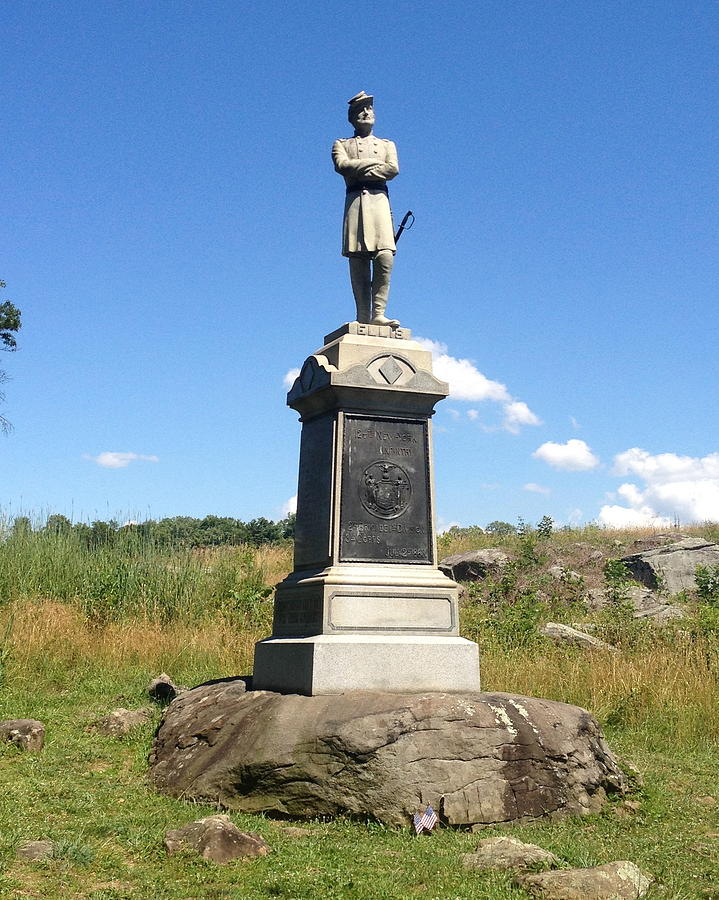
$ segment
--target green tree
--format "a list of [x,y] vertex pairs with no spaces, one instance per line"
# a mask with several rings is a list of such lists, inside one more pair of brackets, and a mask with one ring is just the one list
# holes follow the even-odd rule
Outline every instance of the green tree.
[[48,516],[44,529],[45,532],[58,535],[65,535],[71,533],[72,529],[72,523],[67,517],[61,514],[53,514]]
[[509,523],[500,520],[496,520],[486,525],[484,531],[489,534],[497,536],[506,536],[517,533],[517,527]]
[[[17,349],[15,334],[21,327],[21,313],[9,300],[0,304],[0,349],[7,351],[13,351]],[[10,423],[0,414],[0,430],[6,432],[11,428]],[[7,374],[0,369],[0,384],[7,381]],[[6,286],[5,282],[0,279],[0,290]],[[4,393],[0,392],[0,403],[5,399]]]
[[549,516],[544,515],[537,525],[537,532],[540,538],[546,539],[552,536],[554,524],[553,519]]

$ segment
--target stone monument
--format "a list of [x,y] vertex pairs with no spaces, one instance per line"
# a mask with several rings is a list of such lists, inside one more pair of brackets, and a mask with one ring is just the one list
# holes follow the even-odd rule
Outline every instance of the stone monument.
[[[371,98],[363,93],[349,101],[356,137],[334,145],[335,166],[347,181],[344,240],[358,316],[326,336],[322,347],[306,359],[287,399],[302,421],[294,570],[276,589],[273,636],[256,644],[254,677],[221,678],[181,693],[169,707],[153,742],[150,776],[159,790],[178,797],[217,804],[240,811],[292,817],[351,815],[397,825],[410,823],[415,812],[431,804],[445,826],[519,822],[598,811],[609,793],[626,793],[627,781],[591,714],[575,706],[503,693],[480,693],[478,647],[458,636],[457,585],[436,567],[431,423],[434,407],[449,391],[432,373],[431,354],[385,313],[395,238],[390,243],[391,216],[385,181],[398,172],[394,144],[369,144],[373,115]],[[380,163],[355,165],[370,155]]]
[[448,386],[433,375],[431,353],[411,338],[411,333],[385,314],[395,245],[386,181],[398,173],[397,152],[392,142],[372,137],[373,98],[363,92],[349,100],[349,118],[355,128],[355,137],[334,142],[333,160],[347,187],[343,234],[343,254],[348,257],[357,318],[325,336],[324,345],[306,360],[286,399],[302,420],[294,570],[277,588],[272,636],[256,645],[253,684],[255,689],[312,695],[358,691],[479,691],[479,657],[477,645],[458,636],[457,584],[438,570],[435,539],[431,419],[436,403],[448,395]]

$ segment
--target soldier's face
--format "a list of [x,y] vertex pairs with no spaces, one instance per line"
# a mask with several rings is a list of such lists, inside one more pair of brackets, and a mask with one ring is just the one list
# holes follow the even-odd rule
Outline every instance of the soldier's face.
[[365,106],[361,106],[352,111],[351,123],[356,127],[359,125],[372,126],[375,122],[375,116],[373,107],[370,105]]

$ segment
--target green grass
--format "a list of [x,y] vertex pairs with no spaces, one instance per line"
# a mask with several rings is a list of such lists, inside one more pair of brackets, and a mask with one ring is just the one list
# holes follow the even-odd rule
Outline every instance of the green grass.
[[[587,531],[557,534],[533,548],[514,535],[500,541],[472,534],[474,546],[502,545],[521,561],[509,579],[469,596],[462,610],[462,631],[482,645],[483,687],[547,697],[586,706],[598,717],[614,750],[637,765],[646,779],[634,810],[615,800],[598,816],[471,832],[446,829],[419,839],[406,830],[346,820],[308,822],[309,836],[294,839],[283,830],[287,823],[257,816],[230,814],[240,829],[261,834],[274,850],[268,857],[217,866],[189,853],[168,857],[163,845],[163,833],[218,810],[158,795],[147,782],[147,759],[158,717],[120,741],[97,734],[88,727],[113,708],[148,705],[144,690],[149,679],[164,669],[181,685],[250,671],[253,642],[268,633],[270,601],[262,589],[283,576],[291,564],[287,548],[266,548],[251,555],[246,548],[224,548],[208,553],[125,547],[93,552],[48,536],[0,543],[0,718],[32,717],[45,722],[48,742],[41,753],[22,753],[10,745],[0,745],[0,897],[99,900],[254,900],[261,898],[337,898],[343,900],[394,898],[507,900],[526,897],[507,874],[464,871],[460,858],[484,836],[510,834],[553,851],[569,865],[589,865],[629,858],[657,880],[648,897],[678,900],[719,897],[719,622],[702,607],[694,618],[658,632],[615,614],[593,618],[603,634],[618,642],[620,653],[591,654],[553,646],[536,636],[535,623],[550,617],[568,621],[583,612],[572,587],[550,581],[546,566],[559,558],[574,566],[578,543],[599,547],[607,558],[619,555],[615,542],[630,544],[633,535]],[[56,856],[43,862],[19,861],[14,854],[20,842],[46,838],[56,841]],[[581,575],[602,582],[601,562]],[[449,553],[467,536],[444,539]]]
[[[92,900],[187,900],[331,897],[356,900],[375,898],[507,898],[524,896],[506,875],[464,871],[460,856],[475,848],[479,835],[447,829],[418,839],[405,830],[343,820],[308,823],[312,835],[296,839],[283,833],[285,823],[255,816],[231,815],[239,828],[261,834],[274,850],[268,857],[219,867],[188,853],[168,858],[162,843],[164,831],[217,811],[213,806],[191,804],[156,794],[146,781],[147,758],[156,721],[118,741],[86,729],[114,705],[139,706],[145,702],[143,687],[152,673],[138,665],[112,671],[89,665],[60,679],[39,678],[30,693],[23,672],[9,671],[0,702],[0,717],[33,715],[47,724],[47,743],[42,753],[23,753],[8,745],[0,749],[0,897],[86,898]],[[571,865],[590,865],[627,857],[659,879],[650,897],[695,898],[719,883],[719,828],[716,809],[706,798],[717,798],[719,766],[715,753],[663,743],[662,749],[636,749],[635,734],[616,728],[608,730],[613,748],[632,757],[646,775],[637,813],[611,803],[600,816],[518,827],[488,828],[480,835],[511,834],[550,849]],[[14,859],[20,842],[43,837],[60,843],[58,855],[42,863]]]

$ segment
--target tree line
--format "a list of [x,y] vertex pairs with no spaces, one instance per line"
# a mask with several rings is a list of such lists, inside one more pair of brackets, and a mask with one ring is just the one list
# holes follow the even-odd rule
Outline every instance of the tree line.
[[73,537],[92,549],[139,541],[162,547],[179,548],[214,547],[224,545],[250,545],[255,546],[289,540],[294,537],[295,515],[291,514],[282,520],[274,521],[261,517],[245,522],[235,518],[210,515],[200,518],[178,516],[140,522],[129,522],[121,524],[115,520],[72,523],[65,515],[53,514],[48,516],[44,524],[35,523],[27,516],[15,517],[7,530],[7,538],[18,539],[34,534]]

